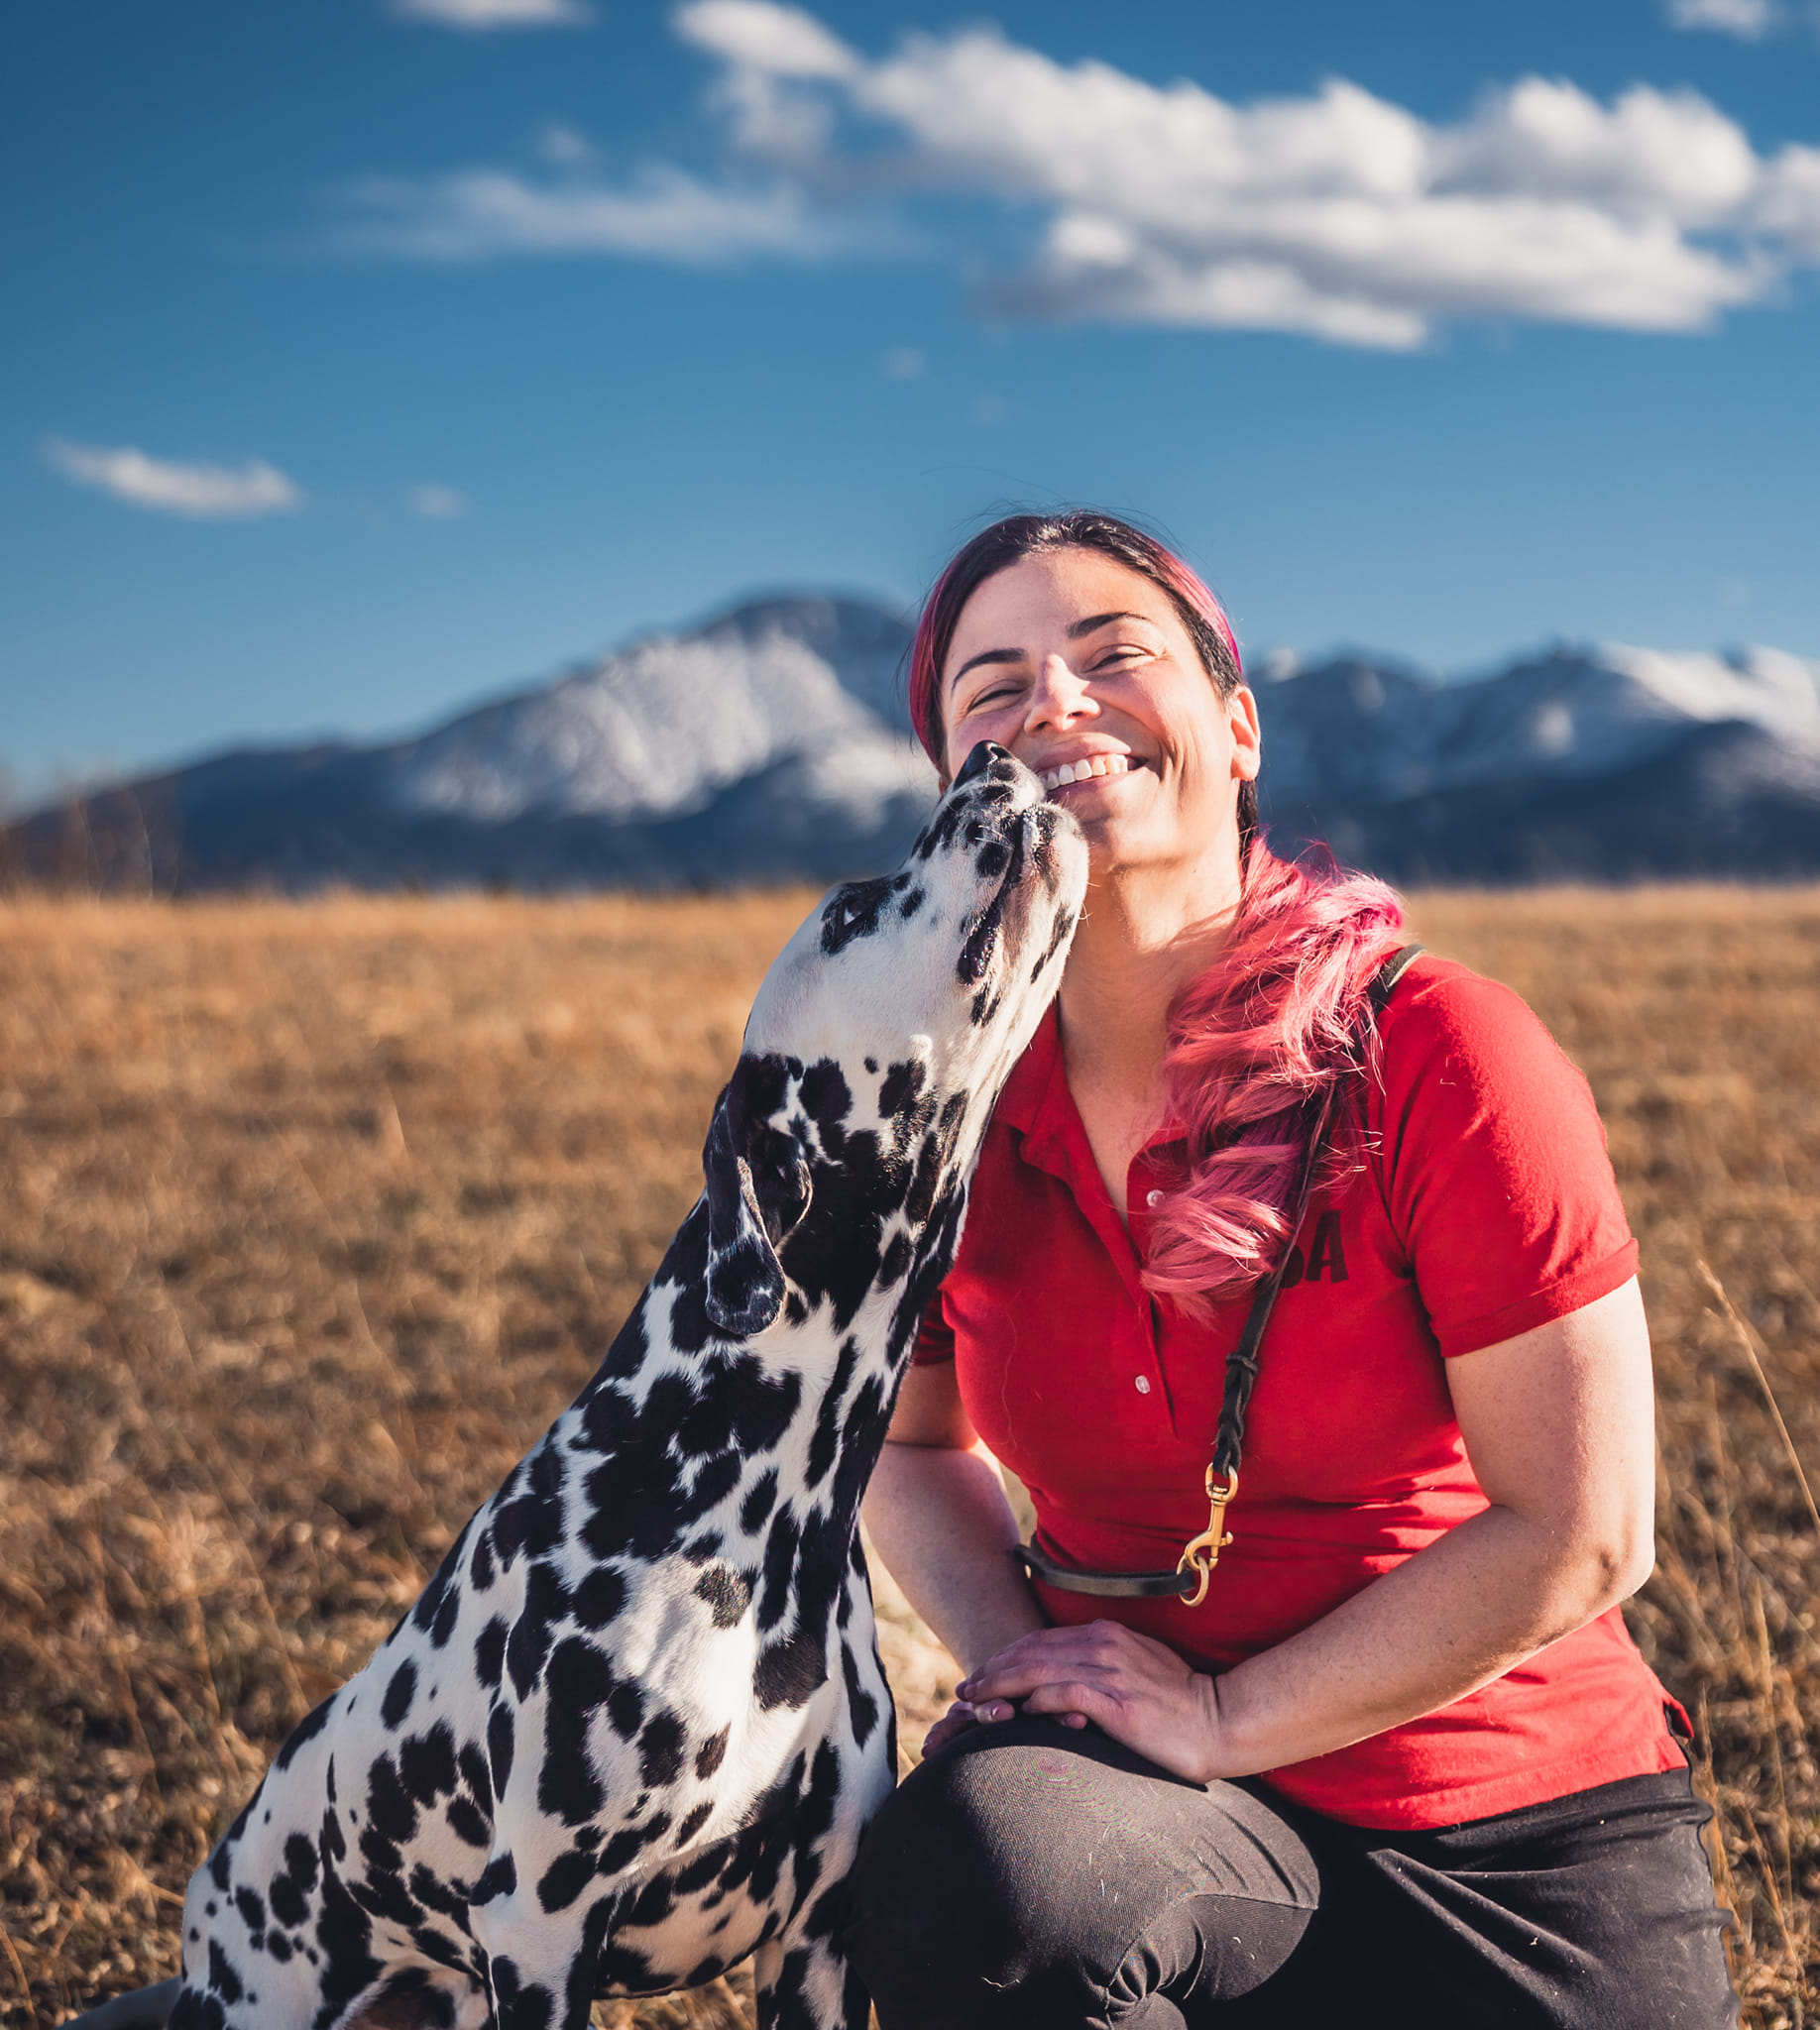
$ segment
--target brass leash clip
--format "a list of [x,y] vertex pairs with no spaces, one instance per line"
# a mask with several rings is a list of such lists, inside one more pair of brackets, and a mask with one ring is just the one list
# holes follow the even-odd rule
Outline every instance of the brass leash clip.
[[1185,1584],[1194,1583],[1195,1591],[1182,1595],[1185,1604],[1192,1607],[1199,1605],[1206,1595],[1211,1575],[1221,1550],[1233,1541],[1232,1534],[1223,1530],[1224,1511],[1237,1494],[1238,1474],[1236,1467],[1231,1470],[1223,1483],[1216,1478],[1215,1466],[1208,1464],[1205,1477],[1205,1488],[1210,1506],[1209,1523],[1206,1530],[1191,1539],[1185,1547],[1177,1568]]

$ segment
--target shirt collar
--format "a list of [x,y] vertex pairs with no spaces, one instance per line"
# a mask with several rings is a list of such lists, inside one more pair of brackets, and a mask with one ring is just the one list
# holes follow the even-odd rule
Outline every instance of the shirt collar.
[[[1022,1135],[1024,1161],[1060,1177],[1070,1175],[1069,1154],[1077,1140],[1090,1162],[1090,1151],[1085,1151],[1085,1133],[1068,1085],[1056,1004],[1050,1003],[1026,1051],[1013,1070],[999,1100],[995,1119]],[[1147,1155],[1180,1163],[1183,1156],[1183,1128],[1173,1120],[1163,1124],[1147,1145]]]

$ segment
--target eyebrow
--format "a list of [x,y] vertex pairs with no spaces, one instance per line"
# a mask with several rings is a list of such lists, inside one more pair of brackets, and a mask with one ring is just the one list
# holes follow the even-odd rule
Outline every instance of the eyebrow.
[[[1116,620],[1133,620],[1155,625],[1145,615],[1120,611],[1114,611],[1086,618],[1069,625],[1065,631],[1069,640],[1078,640]],[[997,648],[984,651],[970,658],[956,671],[950,681],[951,688],[968,671],[981,665],[1014,664],[1027,660],[1026,651],[1014,648]]]

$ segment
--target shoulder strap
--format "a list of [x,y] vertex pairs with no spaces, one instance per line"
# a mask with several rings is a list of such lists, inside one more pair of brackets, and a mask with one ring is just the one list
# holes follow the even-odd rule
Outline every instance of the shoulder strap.
[[[1287,1268],[1289,1248],[1283,1258],[1257,1288],[1238,1343],[1227,1359],[1223,1397],[1213,1453],[1205,1478],[1211,1514],[1207,1530],[1188,1543],[1176,1568],[1152,1572],[1090,1572],[1062,1566],[1033,1544],[1021,1545],[1017,1554],[1031,1574],[1062,1590],[1107,1597],[1178,1597],[1192,1607],[1203,1600],[1220,1550],[1232,1540],[1223,1528],[1225,1510],[1235,1495],[1248,1402],[1257,1378],[1261,1343]],[[1294,1198],[1290,1233],[1292,1241],[1305,1216],[1315,1173],[1331,1126],[1331,1094],[1319,1105]],[[1367,991],[1375,1014],[1381,1012],[1399,980],[1423,948],[1413,943],[1401,949],[1375,973]]]
[[[1219,1479],[1228,1482],[1240,1463],[1248,1403],[1258,1376],[1261,1344],[1288,1267],[1290,1248],[1287,1244],[1277,1266],[1258,1284],[1239,1341],[1227,1359],[1224,1390],[1212,1458],[1213,1470]],[[1315,1176],[1331,1127],[1331,1095],[1327,1096],[1313,1122],[1293,1205],[1288,1235],[1292,1243],[1306,1213]],[[1367,991],[1375,1014],[1381,1012],[1409,966],[1425,949],[1417,942],[1399,949],[1374,974]]]

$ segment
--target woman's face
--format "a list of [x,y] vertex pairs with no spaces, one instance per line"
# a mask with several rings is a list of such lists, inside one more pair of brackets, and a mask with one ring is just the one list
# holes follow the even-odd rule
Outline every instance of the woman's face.
[[1228,841],[1236,853],[1238,786],[1258,773],[1260,749],[1255,700],[1244,685],[1222,699],[1165,591],[1097,551],[1070,548],[1030,556],[980,584],[963,609],[943,669],[944,776],[951,778],[978,740],[995,740],[1042,776],[1049,795],[1081,822],[1098,869],[1197,858]]

